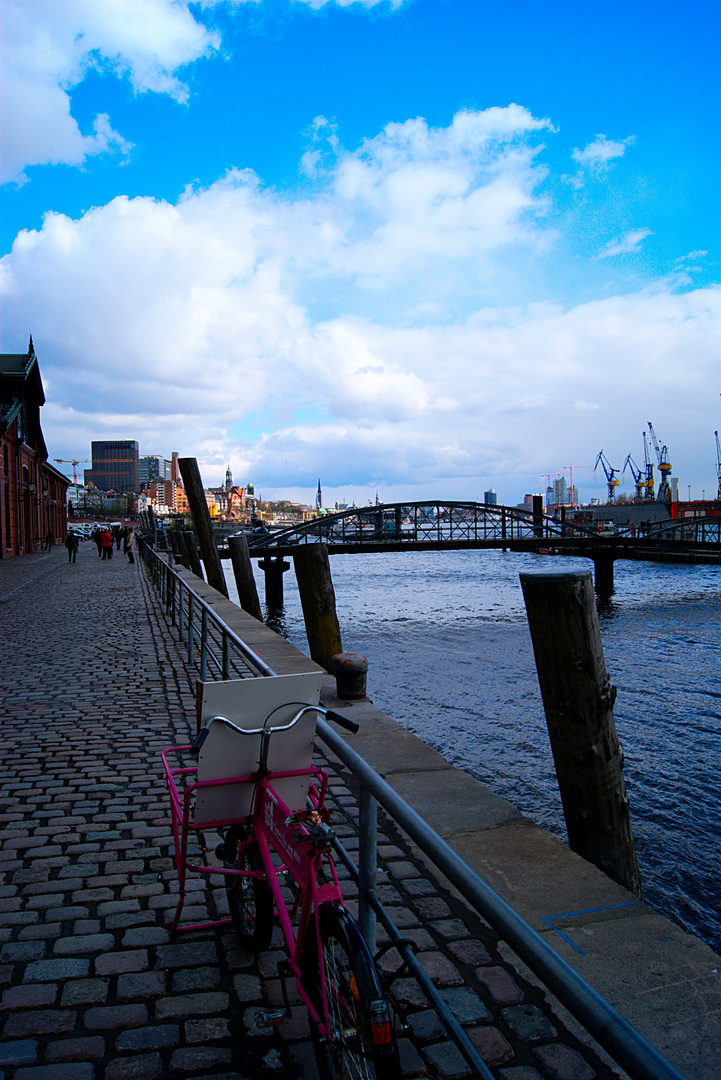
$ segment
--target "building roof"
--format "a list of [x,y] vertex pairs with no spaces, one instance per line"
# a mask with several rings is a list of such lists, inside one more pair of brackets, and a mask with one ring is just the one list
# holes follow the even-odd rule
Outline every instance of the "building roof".
[[24,354],[0,354],[0,435],[4,432],[20,414],[24,405],[31,441],[42,458],[47,458],[47,452],[39,422],[39,408],[46,402],[36,354],[30,337],[28,352]]

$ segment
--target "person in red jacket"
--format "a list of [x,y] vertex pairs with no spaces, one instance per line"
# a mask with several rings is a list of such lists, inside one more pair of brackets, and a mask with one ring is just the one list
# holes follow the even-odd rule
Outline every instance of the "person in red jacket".
[[107,528],[100,533],[100,545],[103,559],[112,559],[113,549],[113,538],[111,533]]

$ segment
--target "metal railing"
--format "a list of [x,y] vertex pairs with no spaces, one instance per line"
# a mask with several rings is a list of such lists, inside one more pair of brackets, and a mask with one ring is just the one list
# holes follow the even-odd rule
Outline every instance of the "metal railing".
[[198,672],[200,680],[242,678],[274,675],[273,670],[217,615],[213,609],[173,568],[173,555],[168,552],[158,552],[147,544],[141,544],[140,551],[168,621],[178,632],[179,641],[185,646],[185,662]]
[[560,541],[596,542],[613,538],[621,542],[652,541],[662,544],[721,546],[721,518],[707,517],[668,520],[660,522],[617,523],[605,529],[603,522],[574,520],[570,514],[561,521],[521,508],[470,502],[427,502],[384,504],[350,509],[277,530],[246,533],[250,550],[286,549],[302,544],[323,542],[330,548],[368,549],[425,545],[496,545],[524,541]]
[[[378,805],[418,847],[466,901],[500,936],[633,1080],[683,1080],[682,1076],[629,1023],[546,944],[544,940],[471,869],[434,830],[321,718],[317,719],[317,736],[360,782],[358,866],[336,839],[335,850],[359,888],[359,926],[371,950],[375,952],[376,922],[378,918],[475,1076],[492,1080],[492,1074],[398,930],[376,892],[377,842],[377,809]],[[274,676],[275,672],[262,661],[170,566],[170,554],[162,555],[145,545],[143,557],[171,625],[176,626],[181,640],[186,641],[189,661],[193,650],[198,649],[203,680],[213,673],[226,680],[237,661],[229,656],[232,647],[238,651],[246,671],[239,677]],[[220,643],[221,657],[217,656],[212,644]]]

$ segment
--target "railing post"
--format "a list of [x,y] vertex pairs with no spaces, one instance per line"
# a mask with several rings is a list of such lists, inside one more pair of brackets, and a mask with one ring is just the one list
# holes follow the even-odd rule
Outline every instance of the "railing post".
[[227,635],[224,630],[222,633],[222,674],[223,680],[228,680],[230,676],[229,673],[229,644]]
[[184,614],[183,595],[183,584],[182,580],[179,580],[178,599],[178,618],[179,640],[182,641],[183,633]]
[[204,606],[202,610],[201,629],[201,656],[200,675],[201,681],[205,681],[207,672],[207,653],[208,617],[206,608]]
[[192,663],[192,658],[194,639],[194,628],[193,624],[194,608],[194,598],[191,594],[189,597],[188,610],[188,624],[187,647],[187,657],[188,663]]
[[377,802],[365,786],[361,785],[359,797],[359,917],[358,922],[359,928],[371,954],[376,951],[376,914],[369,902],[369,896],[375,896],[377,868]]

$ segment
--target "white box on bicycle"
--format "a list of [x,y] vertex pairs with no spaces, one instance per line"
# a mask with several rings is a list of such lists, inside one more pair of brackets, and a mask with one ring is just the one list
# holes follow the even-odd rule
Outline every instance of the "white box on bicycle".
[[[198,714],[201,727],[208,727],[208,734],[199,752],[197,778],[198,782],[226,780],[249,775],[258,768],[261,743],[260,729],[274,729],[288,724],[303,705],[316,705],[319,701],[322,676],[320,672],[198,683]],[[254,784],[216,784],[196,790],[195,824],[218,825],[247,817],[251,813]],[[317,713],[306,713],[290,730],[277,732],[270,740],[268,767],[271,773],[307,769],[311,766]],[[272,787],[292,811],[305,808],[309,782],[309,775],[271,780]],[[238,731],[214,720],[221,716],[244,730]]]

